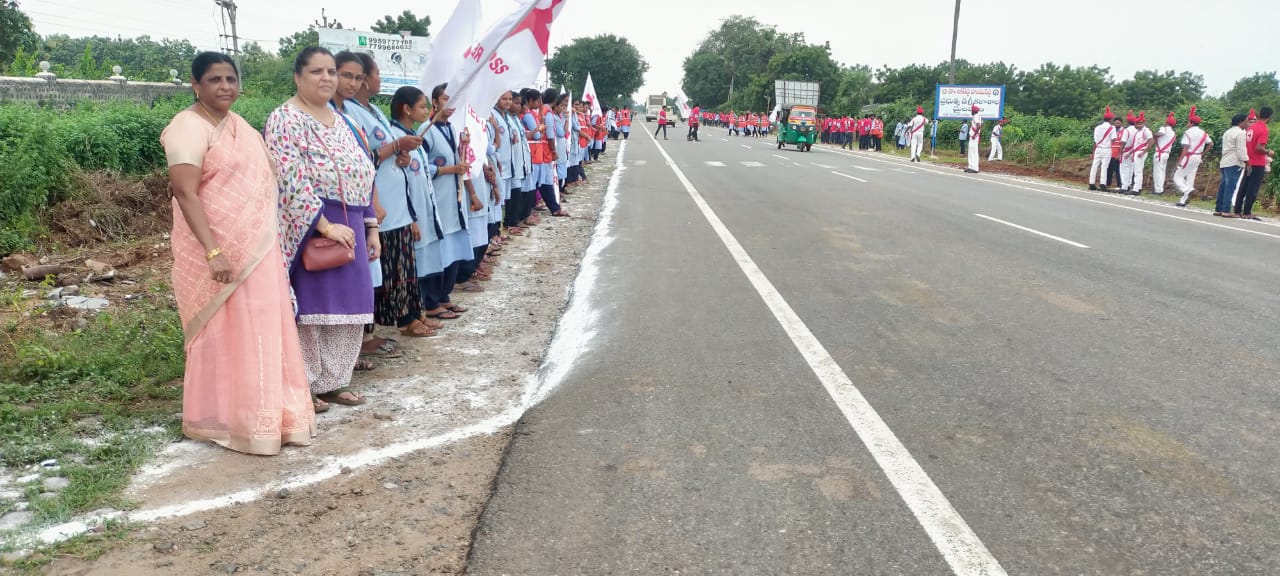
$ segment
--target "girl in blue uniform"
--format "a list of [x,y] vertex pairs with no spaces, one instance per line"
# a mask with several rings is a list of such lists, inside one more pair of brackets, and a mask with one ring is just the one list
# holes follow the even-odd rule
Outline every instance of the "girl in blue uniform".
[[469,170],[469,165],[458,155],[459,140],[448,120],[455,111],[449,107],[449,96],[446,92],[447,84],[441,84],[432,89],[431,100],[435,113],[432,124],[423,134],[428,161],[435,169],[431,184],[434,190],[435,207],[441,227],[440,250],[442,273],[429,275],[425,283],[426,291],[423,295],[425,314],[429,317],[439,319],[455,319],[465,309],[452,303],[450,297],[456,283],[461,263],[471,258],[470,236],[467,230],[466,197],[463,179]]

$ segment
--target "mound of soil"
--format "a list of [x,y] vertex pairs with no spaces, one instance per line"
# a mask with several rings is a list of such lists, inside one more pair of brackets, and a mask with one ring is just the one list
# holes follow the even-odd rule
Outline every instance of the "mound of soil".
[[139,180],[107,172],[92,172],[84,175],[85,185],[83,195],[52,205],[45,214],[43,220],[50,233],[47,241],[58,246],[74,248],[97,244],[126,242],[159,234],[171,229],[172,215],[168,177],[162,172],[153,173]]

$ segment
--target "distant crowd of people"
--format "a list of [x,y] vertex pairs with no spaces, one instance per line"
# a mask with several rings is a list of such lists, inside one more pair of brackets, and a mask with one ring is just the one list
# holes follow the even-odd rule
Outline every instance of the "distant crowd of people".
[[[369,100],[382,89],[378,66],[367,54],[310,47],[300,51],[293,66],[296,94],[271,113],[261,134],[230,109],[240,95],[239,69],[227,54],[208,52],[196,56],[190,71],[196,102],[176,115],[162,133],[173,196],[173,285],[186,338],[183,434],[251,454],[277,454],[285,444],[309,444],[317,431],[315,415],[335,405],[363,405],[365,397],[350,387],[353,371],[372,370],[373,360],[404,355],[396,339],[375,335],[375,325],[394,327],[401,338],[432,337],[469,310],[454,300],[455,292],[480,292],[495,273],[507,244],[542,223],[539,213],[569,218],[561,203],[588,179],[585,167],[606,151],[607,119],[558,91],[527,89],[503,93],[487,116],[486,135],[454,130],[448,85],[398,88],[391,100],[389,115]],[[481,170],[472,171],[477,146],[488,152]]]

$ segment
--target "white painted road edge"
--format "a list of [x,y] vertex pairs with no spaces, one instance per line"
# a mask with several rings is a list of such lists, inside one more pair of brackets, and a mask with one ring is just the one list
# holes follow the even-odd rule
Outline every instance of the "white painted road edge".
[[950,567],[956,576],[1007,576],[1006,572],[905,447],[752,259],[660,144],[650,135],[651,139],[701,212],[829,394]]
[[352,470],[375,465],[419,451],[455,443],[474,437],[493,434],[515,423],[530,409],[538,404],[561,383],[575,360],[587,350],[595,332],[597,319],[594,303],[594,293],[602,252],[614,240],[610,234],[621,176],[626,170],[624,159],[627,144],[624,140],[617,151],[616,168],[609,181],[605,197],[592,237],[584,254],[578,274],[569,288],[569,304],[561,318],[539,371],[527,378],[519,403],[488,419],[435,436],[412,439],[347,455],[327,458],[319,467],[299,474],[284,482],[275,482],[214,497],[157,508],[87,517],[45,529],[35,535],[42,543],[51,544],[87,532],[94,521],[123,517],[132,522],[145,522],[191,514],[256,500],[282,489],[296,490],[322,482],[341,474],[344,467]]
[[857,181],[863,183],[867,183],[868,181],[864,179],[846,174],[836,171],[832,171],[831,173],[839,176]]
[[998,223],[1021,230],[1076,247],[1086,249],[1090,247],[1086,245],[1063,238],[1016,224],[982,214],[975,213],[974,216]]

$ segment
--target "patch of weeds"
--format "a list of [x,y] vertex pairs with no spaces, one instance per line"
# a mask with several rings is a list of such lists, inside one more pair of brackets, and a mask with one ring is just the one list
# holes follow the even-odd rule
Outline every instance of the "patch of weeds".
[[50,546],[39,548],[31,552],[27,557],[14,561],[0,560],[0,573],[33,576],[44,573],[44,569],[57,558],[71,558],[83,562],[92,562],[117,546],[131,535],[133,525],[119,520],[108,520],[99,529]]
[[183,336],[177,312],[166,307],[144,304],[125,310],[100,313],[82,331],[66,334],[49,333],[33,327],[5,327],[14,353],[0,359],[0,464],[15,470],[52,457],[61,463],[61,475],[71,480],[71,486],[51,499],[30,499],[30,508],[41,522],[63,521],[74,514],[104,506],[125,507],[119,496],[132,474],[162,441],[179,438],[179,425],[173,415],[181,410],[181,377],[183,370]]

